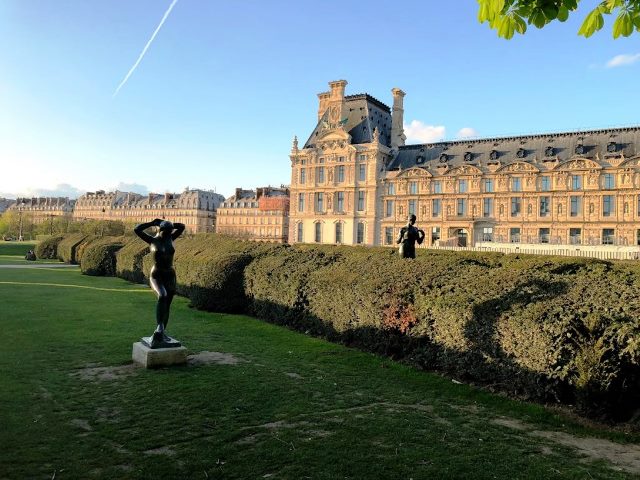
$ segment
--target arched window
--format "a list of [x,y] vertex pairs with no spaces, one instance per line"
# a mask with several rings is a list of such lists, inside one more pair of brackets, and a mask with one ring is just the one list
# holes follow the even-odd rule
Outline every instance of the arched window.
[[335,243],[339,244],[344,242],[343,241],[343,226],[342,222],[339,222],[335,224]]
[[317,244],[322,242],[322,223],[317,221],[314,225],[314,240]]
[[301,222],[300,221],[297,225],[297,241],[299,242],[303,242],[303,223]]
[[356,243],[358,244],[362,244],[364,243],[365,229],[365,224],[362,222],[358,222],[357,226],[356,237]]

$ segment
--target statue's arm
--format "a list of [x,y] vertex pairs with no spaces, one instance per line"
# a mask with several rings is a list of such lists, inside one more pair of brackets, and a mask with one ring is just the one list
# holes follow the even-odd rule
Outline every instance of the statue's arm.
[[184,231],[185,229],[185,225],[181,223],[174,223],[174,230],[172,234],[172,239],[174,240],[178,238]]
[[419,228],[418,233],[417,243],[420,245],[422,244],[425,238],[425,232]]
[[396,242],[397,244],[401,243],[404,236],[404,235],[406,228],[404,227],[403,226],[400,230],[398,238]]
[[162,220],[156,219],[152,220],[154,221],[142,223],[138,225],[134,228],[134,231],[138,237],[139,237],[144,241],[149,244],[153,241],[153,237],[145,232],[146,229],[153,226],[158,226]]

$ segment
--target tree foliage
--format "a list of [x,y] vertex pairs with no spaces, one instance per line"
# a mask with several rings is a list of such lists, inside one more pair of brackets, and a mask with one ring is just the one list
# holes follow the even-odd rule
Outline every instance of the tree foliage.
[[[527,29],[527,25],[533,25],[538,28],[542,28],[549,23],[556,21],[564,22],[568,19],[570,14],[578,9],[579,0],[479,0],[478,19],[481,23],[488,22],[490,27],[498,32],[498,36],[507,39],[512,38],[515,33],[524,34]],[[605,15],[610,15],[615,17],[612,29],[612,34],[615,39],[621,36],[629,37],[634,31],[640,31],[640,0],[603,0],[599,5],[587,14],[577,34],[588,37],[603,28],[605,21]]]

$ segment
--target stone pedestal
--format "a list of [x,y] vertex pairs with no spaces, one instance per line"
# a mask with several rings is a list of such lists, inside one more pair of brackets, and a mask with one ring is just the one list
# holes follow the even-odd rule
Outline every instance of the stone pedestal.
[[140,365],[145,368],[152,368],[184,364],[187,362],[187,350],[184,346],[169,348],[158,348],[152,349],[140,342],[135,342],[133,345],[132,358],[133,362]]

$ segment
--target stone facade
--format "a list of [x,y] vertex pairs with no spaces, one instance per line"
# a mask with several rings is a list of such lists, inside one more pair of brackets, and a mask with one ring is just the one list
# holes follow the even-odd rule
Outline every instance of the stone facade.
[[35,197],[31,198],[17,198],[6,210],[11,211],[22,212],[23,215],[28,215],[31,221],[36,224],[43,223],[50,220],[54,217],[63,216],[71,216],[75,204],[75,200],[71,200],[67,197]]
[[107,192],[103,191],[89,192],[78,198],[73,215],[74,219],[81,220],[93,219],[100,220],[116,220],[131,223],[140,223],[150,221],[157,217],[185,224],[188,233],[209,233],[215,230],[216,210],[224,200],[223,196],[212,191],[193,189],[187,189],[181,193],[149,194],[145,196],[127,192]]
[[258,188],[254,190],[245,190],[237,188],[234,195],[225,200],[218,210],[218,219],[216,232],[251,240],[284,243],[288,241],[290,199],[289,198],[289,189],[283,186],[279,188],[269,187]]
[[487,246],[504,243],[638,247],[640,240],[640,127],[443,142],[418,145],[404,145],[402,118],[404,91],[393,88],[393,111],[368,95],[344,96],[345,81],[330,82],[332,92],[320,94],[318,125],[302,149],[295,140],[290,156],[292,168],[290,242],[393,245],[410,212],[418,217],[417,225],[428,234],[424,245]]

